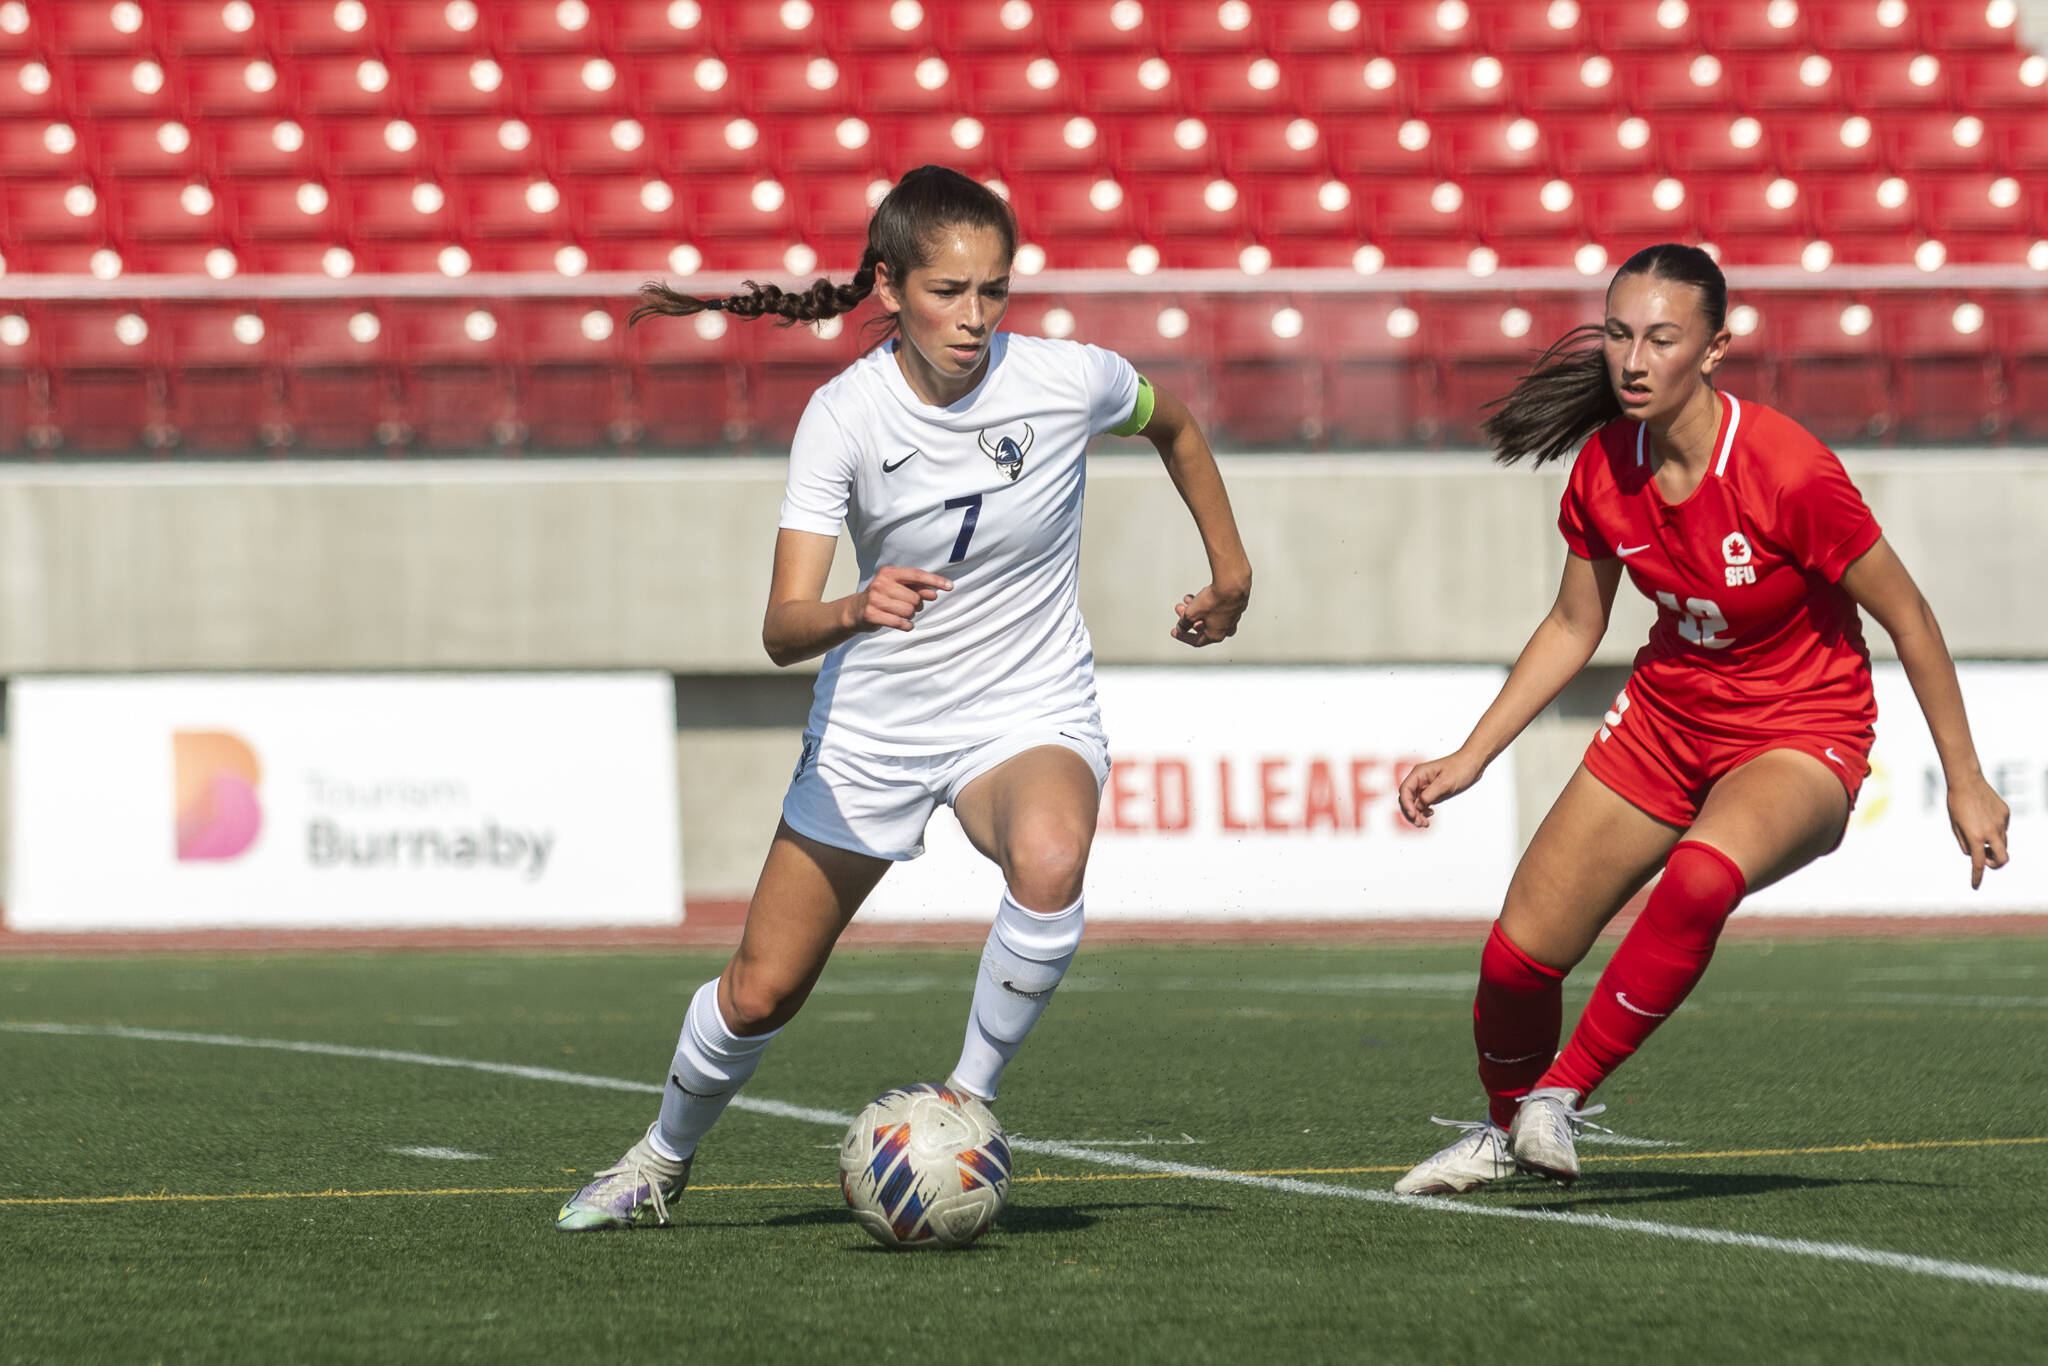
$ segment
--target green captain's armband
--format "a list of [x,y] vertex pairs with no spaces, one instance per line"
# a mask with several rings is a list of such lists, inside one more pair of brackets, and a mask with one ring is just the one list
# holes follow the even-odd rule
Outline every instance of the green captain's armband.
[[1123,422],[1109,429],[1109,434],[1121,437],[1134,436],[1141,432],[1151,419],[1155,405],[1155,393],[1148,379],[1140,374],[1136,399],[1131,415]]

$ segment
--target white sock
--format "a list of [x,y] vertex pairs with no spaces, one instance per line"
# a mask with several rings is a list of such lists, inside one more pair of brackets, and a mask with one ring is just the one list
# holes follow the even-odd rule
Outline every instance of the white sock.
[[1052,914],[1038,914],[1020,906],[1006,890],[981,958],[963,1051],[951,1077],[963,1087],[986,1100],[995,1099],[1000,1076],[1038,1020],[1079,948],[1084,925],[1084,899]]
[[691,999],[662,1098],[659,1119],[648,1140],[655,1150],[673,1161],[692,1157],[702,1136],[711,1128],[731,1099],[754,1073],[767,1046],[778,1031],[747,1037],[737,1036],[728,1028],[717,1002],[718,978],[702,985]]

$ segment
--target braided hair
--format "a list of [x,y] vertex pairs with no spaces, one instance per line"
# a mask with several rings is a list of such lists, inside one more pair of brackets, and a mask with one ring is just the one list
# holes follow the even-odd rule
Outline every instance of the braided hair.
[[[801,292],[788,292],[776,285],[745,281],[745,293],[708,299],[682,293],[663,283],[653,281],[641,287],[639,304],[628,316],[629,326],[650,315],[685,316],[717,310],[738,318],[777,317],[779,327],[818,322],[852,312],[873,293],[878,266],[886,265],[892,280],[901,283],[915,269],[929,263],[933,239],[941,229],[958,226],[990,229],[1002,238],[1006,256],[1014,256],[1019,235],[1015,216],[1007,203],[989,188],[950,168],[927,164],[907,173],[878,204],[868,225],[867,243],[859,267],[848,282],[839,285],[823,277]],[[868,324],[875,334],[871,348],[896,332],[895,316],[885,314]]]
[[[1586,438],[1623,414],[1608,371],[1604,351],[1605,325],[1588,323],[1574,329],[1552,344],[1506,395],[1485,405],[1493,410],[1480,425],[1500,464],[1513,464],[1528,453],[1537,465],[1572,454]],[[1620,267],[1609,287],[1627,276],[1642,275],[1695,286],[1700,292],[1700,313],[1711,337],[1723,330],[1728,308],[1726,279],[1712,257],[1699,247],[1664,242],[1638,251]]]

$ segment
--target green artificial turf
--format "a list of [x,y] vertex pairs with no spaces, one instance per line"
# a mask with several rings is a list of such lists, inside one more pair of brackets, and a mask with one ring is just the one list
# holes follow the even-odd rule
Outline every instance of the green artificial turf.
[[[1989,1285],[1751,1245],[1707,1245],[1613,1227],[1477,1217],[1025,1151],[998,1229],[963,1254],[887,1254],[851,1223],[835,1185],[836,1126],[734,1109],[705,1144],[674,1228],[568,1237],[551,1228],[560,1198],[617,1157],[647,1124],[689,993],[718,966],[710,956],[397,956],[0,962],[0,1022],[112,1026],[330,1044],[550,1068],[641,1085],[645,1093],[390,1060],[98,1035],[0,1031],[0,1362],[693,1361],[1483,1362],[2036,1361],[2048,1354],[2048,941],[1726,944],[1697,996],[1601,1094],[1621,1136],[1673,1146],[1585,1146],[1586,1177],[1572,1193],[1512,1182],[1464,1201],[1825,1243],[1993,1268]],[[1470,947],[1088,949],[1006,1082],[998,1112],[1016,1139],[1089,1144],[1128,1158],[1377,1190],[1452,1135],[1427,1118],[1481,1113],[1469,1044]],[[805,1012],[776,1043],[746,1096],[846,1114],[892,1084],[943,1078],[957,1052],[975,955],[959,951],[842,953]],[[475,1161],[403,1155],[407,1147],[460,1149]]]

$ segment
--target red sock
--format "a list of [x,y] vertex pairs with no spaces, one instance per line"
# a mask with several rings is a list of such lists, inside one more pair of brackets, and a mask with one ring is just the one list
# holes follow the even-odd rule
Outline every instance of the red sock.
[[1725,854],[1701,842],[1685,841],[1675,846],[1643,911],[1606,966],[1565,1051],[1540,1079],[1539,1086],[1571,1088],[1585,1097],[1628,1058],[1683,1001],[1705,971],[1723,925],[1747,889],[1743,873]]
[[1492,1120],[1504,1128],[1511,1122],[1520,1099],[1530,1091],[1555,1056],[1561,1028],[1563,972],[1536,962],[1509,940],[1496,920],[1483,951],[1473,1014],[1479,1076],[1490,1098],[1489,1109]]

